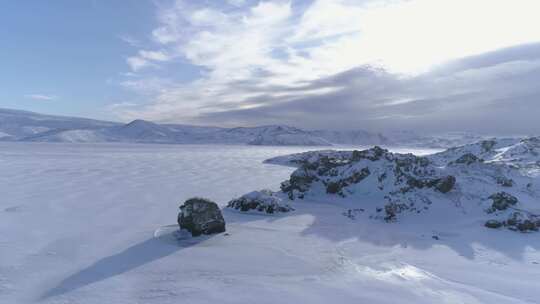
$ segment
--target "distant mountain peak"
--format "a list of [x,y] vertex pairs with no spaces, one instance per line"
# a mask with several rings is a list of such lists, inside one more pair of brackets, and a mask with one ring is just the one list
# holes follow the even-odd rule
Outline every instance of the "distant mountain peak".
[[188,144],[232,144],[306,146],[342,145],[369,146],[376,145],[433,148],[442,148],[460,145],[480,140],[479,136],[472,134],[462,133],[440,136],[423,136],[406,130],[381,134],[363,130],[308,130],[282,124],[278,124],[249,127],[226,128],[171,124],[161,124],[141,119],[137,119],[125,124],[81,118],[46,115],[16,110],[0,109],[0,141],[73,142],[124,142],[147,143]]
[[140,119],[136,119],[124,125],[126,127],[145,127],[150,126],[154,127],[155,126],[159,126],[159,125],[153,122],[145,120]]

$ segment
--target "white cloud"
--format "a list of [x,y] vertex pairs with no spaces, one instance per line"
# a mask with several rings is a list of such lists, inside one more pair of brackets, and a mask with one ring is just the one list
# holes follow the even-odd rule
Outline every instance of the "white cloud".
[[[361,66],[377,66],[406,77],[420,75],[436,65],[451,59],[483,53],[504,47],[540,40],[540,19],[535,15],[540,9],[540,3],[535,0],[474,0],[374,0],[364,1],[342,0],[316,0],[306,6],[296,5],[289,1],[262,1],[258,2],[230,1],[235,7],[176,0],[172,6],[158,9],[159,26],[152,31],[155,45],[140,50],[127,60],[133,71],[152,66],[165,65],[174,58],[180,58],[205,70],[200,77],[190,82],[156,81],[155,75],[122,84],[139,91],[155,93],[149,106],[130,111],[130,115],[137,115],[148,119],[178,121],[217,112],[257,106],[271,101],[277,103],[286,102],[307,96],[324,96],[343,88],[340,83],[333,83],[334,87],[319,89],[305,86]],[[399,96],[398,103],[410,97]]]
[[106,107],[107,109],[107,110],[111,111],[124,110],[137,106],[137,104],[130,102],[121,102],[117,103],[111,104]]
[[227,1],[230,5],[237,6],[241,6],[245,4],[246,2],[246,0],[227,0]]
[[127,89],[129,89],[141,94],[147,95],[152,94],[156,94],[164,92],[166,89],[171,87],[174,83],[169,79],[156,77],[138,78],[133,76],[128,79],[120,82],[121,86]]
[[57,99],[57,97],[53,95],[37,94],[28,94],[23,96],[26,98],[29,98],[34,100],[45,101],[51,101]]
[[156,66],[147,60],[138,56],[131,56],[133,57],[128,57],[126,60],[127,64],[129,65],[132,71],[137,71],[145,67],[154,66]]
[[139,57],[147,60],[156,61],[167,61],[171,59],[164,51],[152,51],[142,50],[140,51],[139,52]]
[[119,38],[124,42],[133,47],[140,47],[142,44],[142,42],[137,39],[134,38],[128,35],[120,35]]
[[156,62],[164,62],[168,61],[172,59],[172,57],[168,55],[165,51],[161,50],[156,51],[148,50],[140,50],[136,56],[127,57],[126,61],[130,67],[132,71],[137,71],[147,67],[155,67],[157,66]]

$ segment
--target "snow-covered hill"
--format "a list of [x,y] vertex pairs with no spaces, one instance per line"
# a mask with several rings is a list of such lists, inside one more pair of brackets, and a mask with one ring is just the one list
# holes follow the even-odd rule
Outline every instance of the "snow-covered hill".
[[61,132],[63,130],[93,130],[103,128],[113,127],[119,125],[118,123],[81,118],[65,117],[39,114],[31,112],[6,109],[0,109],[0,140],[20,141],[29,141],[37,137],[49,134]]
[[540,179],[538,174],[540,167],[539,138],[525,138],[520,140],[508,139],[494,139],[450,149],[443,152],[422,157],[411,154],[393,153],[378,147],[362,151],[315,151],[273,158],[265,162],[298,167],[289,179],[281,184],[281,190],[289,199],[324,200],[356,200],[359,210],[368,217],[392,221],[398,218],[428,212],[434,220],[451,221],[457,218],[465,218],[473,222],[480,222],[489,226],[502,226],[521,231],[539,230],[540,226]]
[[315,135],[308,131],[286,126],[271,126],[263,128],[254,139],[249,142],[249,144],[254,145],[290,145],[313,146],[327,146],[331,145],[331,142]]
[[22,111],[0,109],[0,141],[65,142],[92,143],[103,142],[189,144],[238,144],[284,146],[320,146],[343,145],[368,146],[378,145],[390,147],[402,146],[407,147],[444,148],[473,142],[482,139],[482,137],[465,133],[457,133],[438,135],[420,135],[410,131],[392,132],[385,134],[369,132],[364,130],[305,130],[288,126],[280,125],[228,128],[167,124],[159,124],[142,120],[135,120],[127,124],[86,119],[45,115]]
[[[402,130],[398,131],[391,131],[384,134],[386,141],[394,145],[408,147],[419,147],[442,148],[447,148],[459,146],[480,141],[489,138],[489,136],[483,136],[475,134],[463,132],[452,132],[437,134],[422,134],[409,130]],[[381,143],[383,146],[385,143]]]
[[520,139],[513,138],[493,139],[486,140],[475,143],[457,147],[451,148],[447,150],[436,154],[432,156],[432,160],[439,164],[443,164],[451,162],[464,155],[473,155],[477,158],[487,163],[505,164],[521,169],[521,171],[527,174],[536,174],[540,168],[540,137],[528,137]]

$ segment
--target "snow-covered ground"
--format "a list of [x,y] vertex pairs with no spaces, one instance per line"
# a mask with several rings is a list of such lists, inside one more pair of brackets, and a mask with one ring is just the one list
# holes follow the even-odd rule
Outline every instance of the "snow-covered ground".
[[262,163],[267,158],[314,149],[303,147],[260,147],[256,146],[91,144],[0,143],[0,232],[0,303],[330,303],[540,303],[540,233],[521,233],[483,228],[479,223],[435,221],[428,212],[404,218],[397,224],[342,215],[347,210],[360,207],[353,201],[297,200],[292,204],[296,211],[278,216],[262,216],[226,210],[227,234],[178,241],[173,236],[179,203],[192,196],[204,196],[224,206],[230,199],[261,188],[278,189],[280,182],[287,179],[295,168]]

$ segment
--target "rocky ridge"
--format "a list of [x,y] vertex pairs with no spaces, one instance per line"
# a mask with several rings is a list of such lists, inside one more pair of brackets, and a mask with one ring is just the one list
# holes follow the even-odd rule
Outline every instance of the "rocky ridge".
[[293,166],[297,168],[291,175],[289,179],[281,184],[281,194],[292,200],[332,200],[357,201],[359,206],[370,217],[389,221],[395,221],[410,214],[433,213],[432,209],[438,209],[442,216],[449,209],[459,209],[463,214],[484,222],[486,227],[493,228],[505,227],[512,230],[527,231],[534,231],[540,228],[539,146],[540,140],[534,137],[521,139],[493,139],[454,148],[432,155],[422,156],[396,153],[377,147],[362,151],[314,151],[278,157],[265,161],[269,163]]

